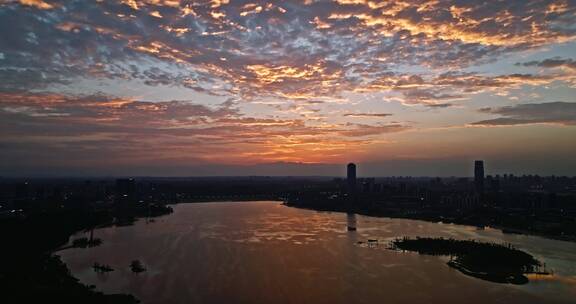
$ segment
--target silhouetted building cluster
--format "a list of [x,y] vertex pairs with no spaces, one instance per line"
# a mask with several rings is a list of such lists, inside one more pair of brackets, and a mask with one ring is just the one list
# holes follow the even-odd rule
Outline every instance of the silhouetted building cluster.
[[448,178],[408,177],[360,178],[356,176],[356,165],[350,163],[347,167],[347,176],[344,185],[341,179],[334,179],[332,190],[324,190],[312,189],[298,193],[287,198],[288,205],[303,206],[324,210],[334,210],[359,212],[367,214],[395,216],[473,224],[481,226],[486,225],[494,225],[524,229],[544,234],[561,235],[576,235],[576,224],[573,220],[576,216],[576,177],[543,177],[532,175],[515,176],[511,174],[497,175],[485,175],[484,161],[478,160],[473,163],[473,178],[452,177]]
[[[105,210],[110,209],[152,212],[154,207],[177,202],[198,201],[282,200],[288,204],[328,210],[359,211],[370,214],[460,221],[519,226],[528,225],[533,229],[569,233],[576,217],[576,178],[572,177],[502,174],[486,174],[484,161],[478,160],[473,163],[473,179],[466,177],[358,177],[356,164],[351,163],[346,165],[346,178],[314,177],[226,177],[182,178],[56,179],[0,179],[0,218],[25,216],[29,212],[51,212],[61,210]],[[573,232],[576,236],[576,226]]]

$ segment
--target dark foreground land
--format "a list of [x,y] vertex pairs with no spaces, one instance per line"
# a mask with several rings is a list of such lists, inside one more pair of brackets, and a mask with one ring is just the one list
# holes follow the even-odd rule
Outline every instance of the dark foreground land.
[[[70,237],[77,232],[102,226],[132,223],[138,216],[154,216],[168,213],[172,210],[168,207],[157,207],[152,214],[148,207],[145,211],[141,209],[119,210],[112,208],[98,211],[74,210],[61,209],[57,210],[29,212],[26,216],[5,218],[0,221],[0,238],[3,244],[0,254],[0,284],[2,292],[1,297],[3,303],[81,303],[85,304],[108,303],[127,304],[138,303],[137,299],[130,295],[120,294],[108,295],[95,291],[93,286],[87,286],[81,283],[71,275],[67,267],[53,251],[68,243]],[[75,241],[72,246],[84,248],[100,245],[100,240],[85,240],[81,239]]]
[[493,282],[501,283],[522,284],[528,283],[528,279],[524,274],[534,273],[543,274],[548,274],[544,271],[541,271],[542,264],[529,254],[511,246],[492,243],[484,243],[471,240],[461,240],[438,238],[418,238],[413,239],[407,238],[397,239],[391,242],[391,249],[411,251],[429,255],[442,255],[450,257],[448,265],[467,275]]

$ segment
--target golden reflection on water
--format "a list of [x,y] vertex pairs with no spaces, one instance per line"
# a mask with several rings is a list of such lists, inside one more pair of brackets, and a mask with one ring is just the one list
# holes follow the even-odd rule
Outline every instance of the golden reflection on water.
[[[96,285],[99,290],[111,293],[125,292],[133,294],[146,303],[419,303],[441,302],[446,303],[570,303],[573,298],[576,252],[576,244],[516,235],[504,235],[493,229],[479,230],[469,227],[399,219],[376,218],[290,208],[275,202],[244,202],[240,203],[209,203],[176,205],[174,214],[156,219],[155,223],[137,222],[134,226],[105,228],[95,231],[95,236],[103,239],[103,246],[87,249],[71,249],[59,253],[72,271],[83,283]],[[546,261],[548,266],[555,268],[554,280],[535,277],[531,283],[523,286],[501,285],[465,276],[446,265],[443,258],[387,250],[387,241],[400,236],[439,236],[488,241],[510,242]],[[116,270],[106,275],[97,275],[90,269],[94,261],[110,265]],[[142,260],[149,271],[139,274],[131,273],[127,265],[134,259]],[[346,231],[352,223],[357,227],[357,231]],[[366,243],[368,239],[379,240],[371,244]]]
[[548,275],[540,274],[527,274],[529,275],[525,275],[529,278],[529,280],[533,282],[540,281],[544,281],[561,282],[570,285],[574,286],[576,289],[576,276],[560,276],[552,274]]

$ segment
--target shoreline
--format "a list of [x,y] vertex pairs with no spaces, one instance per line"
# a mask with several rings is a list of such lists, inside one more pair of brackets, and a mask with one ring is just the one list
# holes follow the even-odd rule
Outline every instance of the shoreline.
[[131,294],[109,294],[96,290],[95,286],[85,284],[72,275],[68,267],[61,259],[57,252],[68,247],[73,236],[79,232],[116,225],[128,225],[145,216],[155,217],[170,213],[173,209],[163,207],[145,211],[137,209],[129,210],[117,210],[113,208],[107,210],[87,212],[75,210],[65,210],[54,212],[40,212],[32,213],[22,218],[6,219],[0,222],[0,234],[9,245],[7,250],[0,252],[0,284],[7,288],[4,297],[22,303],[51,302],[63,303],[112,304],[132,304],[141,302]]
[[322,212],[332,212],[351,213],[360,215],[380,218],[403,219],[417,220],[435,223],[454,224],[478,228],[488,227],[494,229],[499,230],[504,234],[516,234],[530,236],[534,236],[557,241],[576,242],[576,236],[562,236],[537,233],[529,230],[512,227],[508,227],[500,225],[480,225],[471,221],[464,221],[452,220],[449,218],[420,216],[411,216],[408,214],[373,212],[356,208],[345,208],[340,205],[335,207],[321,207],[309,205],[302,205],[289,203],[284,200],[271,198],[267,199],[258,199],[254,200],[246,198],[247,199],[239,199],[195,200],[190,200],[167,204],[170,205],[204,203],[231,203],[254,202],[277,202],[288,207],[311,210]]
[[[476,223],[469,221],[463,221],[453,220],[446,218],[418,216],[411,216],[408,214],[399,214],[389,213],[373,212],[356,208],[330,208],[310,206],[291,204],[284,201],[283,205],[290,207],[317,211],[322,212],[332,212],[351,213],[360,215],[380,218],[403,219],[417,220],[435,223],[454,224],[478,228],[481,226]],[[507,227],[499,225],[482,225],[481,227],[487,227],[499,230],[504,234],[515,234],[540,237],[551,240],[569,242],[576,242],[576,236],[564,236],[550,235],[538,233],[528,230],[512,227]]]
[[[73,280],[76,284],[75,288],[82,289],[86,297],[91,299],[97,303],[116,303],[121,304],[138,303],[138,300],[131,295],[125,294],[105,294],[101,291],[97,291],[94,286],[86,285],[82,283],[70,273],[65,263],[63,263],[57,253],[69,242],[71,237],[79,232],[97,228],[108,227],[115,225],[131,225],[134,221],[109,221],[109,219],[103,219],[102,221],[75,228],[74,231],[67,231],[67,236],[61,236],[61,238],[66,238],[67,241],[42,252],[45,257],[44,263],[55,263],[63,265],[64,271],[56,277],[66,280]],[[382,218],[401,219],[417,220],[436,223],[441,223],[462,225],[472,227],[479,227],[476,224],[465,221],[454,221],[444,218],[433,218],[418,216],[411,216],[408,214],[401,214],[374,212],[357,208],[344,208],[340,207],[322,208],[315,206],[294,205],[282,200],[269,198],[270,199],[254,200],[261,202],[276,202],[285,206],[295,208],[312,210],[320,212],[332,212],[351,213],[365,216]],[[567,237],[561,238],[548,235],[542,235],[519,229],[497,226],[488,226],[501,231],[505,235],[507,230],[517,234],[536,236],[552,240],[571,242],[576,242],[576,237]],[[207,203],[239,203],[253,201],[248,199],[224,199],[222,200],[200,200],[184,201],[168,204],[166,206],[184,204]],[[142,215],[134,215],[129,217],[135,221],[143,217]],[[84,303],[92,303],[89,299]],[[154,217],[164,214],[159,214]]]

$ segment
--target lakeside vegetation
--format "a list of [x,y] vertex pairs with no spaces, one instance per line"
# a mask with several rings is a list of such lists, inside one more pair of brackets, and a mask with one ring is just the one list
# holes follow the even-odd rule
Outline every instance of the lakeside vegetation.
[[543,264],[531,255],[514,247],[510,244],[485,243],[472,240],[462,240],[439,238],[434,238],[418,237],[413,239],[405,237],[396,239],[391,242],[391,249],[417,252],[420,254],[449,256],[450,259],[447,264],[452,267],[467,275],[493,282],[501,283],[522,284],[528,283],[528,278],[524,275],[529,273],[547,274],[543,269]]
[[79,238],[72,241],[72,247],[77,248],[90,248],[99,246],[102,244],[102,240],[98,238],[93,238],[81,237],[83,238]]
[[109,272],[114,271],[114,269],[108,265],[104,264],[101,264],[96,262],[93,264],[93,268],[95,272],[100,273],[105,273]]

